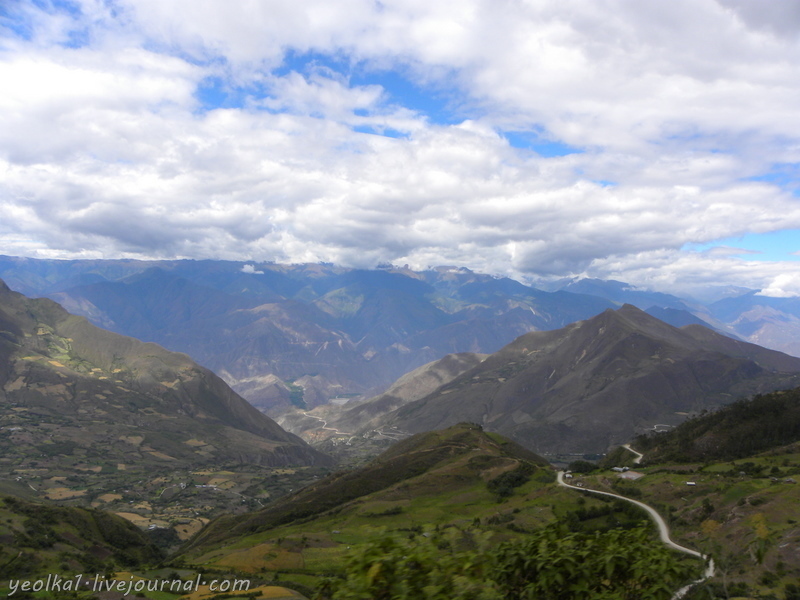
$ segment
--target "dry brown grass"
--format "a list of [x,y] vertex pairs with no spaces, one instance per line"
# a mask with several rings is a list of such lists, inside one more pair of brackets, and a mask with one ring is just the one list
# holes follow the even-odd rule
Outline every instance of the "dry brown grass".
[[221,477],[213,477],[208,483],[208,485],[213,485],[219,488],[224,489],[229,489],[235,486],[234,482],[228,479]]
[[176,458],[168,455],[164,453],[157,451],[149,451],[147,453],[156,458],[158,458],[164,460],[173,461],[177,460]]
[[119,439],[135,446],[139,446],[144,440],[144,436],[120,436]]
[[118,494],[107,493],[100,496],[97,499],[105,503],[121,500],[122,496]]
[[115,514],[133,523],[138,527],[143,528],[149,527],[151,525],[155,525],[159,527],[168,527],[168,522],[142,516],[135,513],[125,512],[116,512]]
[[86,494],[86,490],[74,490],[64,487],[55,487],[47,489],[45,493],[45,498],[51,500],[61,500],[79,497]]
[[175,525],[175,529],[180,540],[183,541],[187,540],[193,536],[202,529],[202,528],[208,521],[208,519],[193,519],[190,523]]

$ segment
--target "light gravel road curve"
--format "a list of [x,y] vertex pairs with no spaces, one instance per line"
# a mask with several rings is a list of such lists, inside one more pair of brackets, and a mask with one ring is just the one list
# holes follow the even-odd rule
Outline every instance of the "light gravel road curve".
[[564,472],[560,470],[557,474],[557,480],[559,485],[579,491],[602,495],[620,499],[634,504],[645,510],[658,527],[661,541],[672,549],[701,559],[707,562],[707,567],[702,578],[695,581],[677,591],[671,600],[677,600],[683,597],[689,590],[693,586],[700,583],[713,576],[715,572],[715,568],[713,559],[696,551],[678,544],[670,538],[668,525],[657,511],[650,506],[642,502],[613,493],[581,487],[569,484],[564,481]]
[[636,457],[633,462],[635,463],[633,464],[640,464],[641,461],[644,455],[631,448],[630,444],[624,444],[622,447],[628,450],[634,454],[636,455]]

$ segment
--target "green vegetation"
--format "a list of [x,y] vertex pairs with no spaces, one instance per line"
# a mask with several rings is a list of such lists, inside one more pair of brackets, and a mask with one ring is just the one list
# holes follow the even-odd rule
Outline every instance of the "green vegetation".
[[[532,552],[530,560],[545,562],[532,548],[517,546],[529,540],[538,540],[544,529],[557,520],[558,536],[577,547],[585,541],[642,529],[660,546],[643,514],[631,504],[604,498],[587,497],[554,485],[555,474],[541,459],[498,435],[488,435],[473,424],[462,424],[445,430],[420,434],[399,443],[365,467],[346,473],[338,473],[256,513],[217,520],[185,547],[174,560],[185,566],[200,569],[231,569],[260,576],[280,570],[281,581],[290,586],[297,582],[312,589],[322,585],[320,594],[348,597],[348,585],[363,585],[363,578],[344,569],[362,553],[379,555],[384,546],[398,549],[397,560],[418,543],[422,554],[429,553],[437,569],[449,562],[455,570],[426,576],[428,582],[440,581],[456,590],[463,584],[465,597],[481,598],[478,593],[469,596],[469,590],[483,589],[501,598],[510,588],[498,580],[483,580],[459,569],[473,555],[497,571],[500,563],[483,560],[508,544],[507,560],[523,561],[522,554]],[[431,599],[456,592],[431,588]],[[361,591],[352,598],[372,598],[374,590]],[[482,550],[489,543],[496,550]],[[336,593],[333,586],[345,585]],[[555,553],[546,560],[558,560]]]
[[[352,471],[335,473],[292,496],[247,515],[217,519],[191,545],[212,546],[232,537],[251,535],[294,523],[337,513],[373,494],[387,493],[393,502],[413,503],[422,496],[435,498],[434,505],[450,493],[479,494],[476,498],[507,496],[533,474],[543,481],[553,481],[552,472],[543,459],[503,437],[499,442],[473,424],[460,424],[442,431],[423,433],[399,442],[367,465]],[[382,506],[371,512],[391,511],[387,516],[397,514],[396,504]],[[415,506],[414,517],[426,522],[422,506]],[[496,480],[488,485],[493,490],[487,493],[485,481]]]
[[800,388],[791,390],[775,392],[736,402],[715,412],[705,412],[668,432],[641,436],[635,441],[634,446],[646,455],[646,461],[650,464],[658,462],[696,462],[733,460],[748,457],[768,449],[797,442],[800,438]]
[[536,471],[536,467],[528,463],[522,463],[511,471],[507,471],[492,479],[487,484],[487,488],[501,499],[508,497],[513,493],[514,489],[529,481],[531,475]]
[[575,473],[582,474],[589,473],[595,470],[598,467],[595,463],[584,460],[576,460],[568,463],[567,469]]
[[295,384],[293,380],[286,380],[285,384],[289,391],[289,401],[294,406],[301,409],[308,409],[307,405],[304,399],[304,390],[302,386]]
[[320,590],[317,599],[345,600],[415,600],[422,598],[433,600],[509,600],[535,598],[541,600],[578,600],[647,598],[654,600],[670,598],[675,589],[695,575],[698,566],[682,560],[642,529],[610,531],[602,534],[573,533],[557,524],[541,528],[524,538],[493,546],[487,533],[454,528],[405,537],[384,535],[359,547],[347,559],[343,577],[329,580]]
[[[661,461],[651,466],[636,467],[644,476],[635,480],[625,480],[607,471],[577,478],[588,488],[611,490],[628,497],[637,498],[656,508],[669,523],[674,537],[679,543],[711,555],[717,565],[717,576],[693,590],[688,598],[699,600],[742,598],[773,600],[792,596],[800,574],[800,562],[794,550],[799,536],[797,508],[800,503],[800,486],[793,482],[800,478],[800,449],[797,444],[769,448],[766,452],[730,462],[682,463]],[[587,506],[585,511],[569,511],[580,514],[563,516],[571,523],[577,522],[576,517],[593,515],[599,509]],[[579,523],[584,529],[593,522],[588,519]],[[645,453],[645,461],[650,462],[649,454]]]
[[52,572],[99,573],[157,563],[164,558],[162,554],[143,532],[124,519],[102,511],[70,507],[58,507],[29,502],[14,497],[3,497],[0,501],[0,537],[4,541],[0,552],[0,579]]

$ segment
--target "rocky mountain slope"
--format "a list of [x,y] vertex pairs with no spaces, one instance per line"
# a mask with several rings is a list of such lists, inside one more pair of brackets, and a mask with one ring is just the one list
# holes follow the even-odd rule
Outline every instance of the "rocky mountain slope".
[[287,432],[232,391],[218,376],[193,362],[188,356],[168,351],[153,343],[145,343],[97,328],[82,317],[73,316],[49,299],[32,300],[12,291],[0,281],[0,422],[3,434],[0,440],[0,461],[7,467],[31,466],[41,455],[84,466],[111,465],[170,463],[176,468],[223,462],[269,465],[329,464],[330,459]]
[[380,427],[383,416],[412,401],[423,398],[457,376],[480,363],[487,356],[473,353],[449,354],[443,358],[418,368],[400,378],[385,392],[375,397],[359,401],[350,401],[343,405],[331,404],[322,405],[309,411],[293,410],[280,415],[276,420],[286,429],[303,437],[306,441],[318,443],[334,436],[352,436],[354,432],[363,431],[372,427]]
[[560,290],[588,294],[607,299],[619,304],[630,303],[675,326],[682,326],[692,322],[706,325],[730,336],[796,356],[800,356],[800,299],[793,297],[773,297],[762,295],[759,290],[732,287],[724,288],[711,288],[696,291],[703,297],[699,299],[679,298],[668,294],[640,291],[623,282],[592,279],[583,279],[560,286]]
[[602,453],[612,444],[621,443],[658,424],[676,425],[692,412],[724,404],[755,393],[793,387],[800,383],[800,359],[729,338],[696,324],[677,329],[628,304],[617,311],[609,310],[595,317],[554,331],[527,333],[428,396],[397,409],[384,418],[382,424],[415,433],[440,428],[464,419],[479,423],[541,453]]

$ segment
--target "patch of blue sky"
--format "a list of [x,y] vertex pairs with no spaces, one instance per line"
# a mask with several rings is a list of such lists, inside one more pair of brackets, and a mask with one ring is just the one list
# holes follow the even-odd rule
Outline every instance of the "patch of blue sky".
[[[68,31],[67,38],[61,45],[70,48],[79,48],[87,46],[90,42],[89,25],[84,25]],[[51,0],[51,2],[39,4],[50,4],[54,10],[68,15],[73,18],[73,23],[78,25],[82,12],[78,2],[67,0]]]
[[460,123],[471,116],[458,101],[458,91],[446,82],[439,81],[436,85],[422,85],[416,81],[409,71],[400,66],[392,70],[381,68],[374,68],[362,61],[355,61],[345,54],[325,54],[314,52],[299,53],[292,51],[288,51],[280,68],[274,71],[275,75],[284,76],[293,71],[306,75],[314,73],[335,78],[340,77],[351,87],[378,85],[383,89],[385,98],[384,104],[400,106],[424,116],[432,123],[446,125]]
[[800,261],[800,229],[788,229],[779,231],[766,233],[749,233],[736,237],[731,237],[700,244],[685,244],[682,249],[684,250],[700,252],[722,247],[741,249],[739,256],[748,260],[771,261]]
[[69,48],[81,48],[89,45],[91,40],[88,28],[82,28],[84,29],[72,30],[68,33],[68,38],[62,45]]
[[410,76],[398,71],[381,70],[356,73],[351,78],[351,85],[377,85],[382,87],[387,97],[388,103],[400,106],[426,117],[430,123],[441,125],[451,125],[460,123],[467,119],[475,116],[458,99],[458,93],[454,88],[437,86],[436,88],[421,85],[413,81]]
[[343,54],[325,54],[311,51],[301,53],[290,49],[286,51],[282,64],[272,72],[278,76],[285,76],[292,72],[308,75],[318,71],[324,74],[326,70],[331,73],[337,73],[345,77],[347,77],[351,68],[351,63]]
[[194,94],[200,104],[200,113],[220,108],[241,108],[245,106],[249,97],[263,97],[263,91],[260,86],[252,87],[238,87],[232,86],[221,77],[211,76],[201,81]]
[[391,128],[385,128],[367,125],[360,125],[352,128],[355,132],[370,134],[402,139],[407,139],[411,136],[408,133],[395,130]]
[[508,141],[512,147],[521,149],[530,150],[546,158],[565,156],[575,154],[584,153],[582,149],[574,147],[562,142],[545,138],[537,131],[502,131],[501,133]]
[[787,191],[789,191],[794,195],[800,197],[800,164],[796,163],[782,163],[773,166],[770,172],[761,175],[745,178],[745,181],[749,181],[769,183],[778,186]]
[[[31,19],[31,15],[29,10],[25,10],[25,3],[21,0],[5,2],[0,1],[0,29],[9,32],[16,37],[27,41],[32,39],[34,31],[34,25]],[[43,10],[46,3],[41,2],[37,0],[33,0],[31,4],[38,9]]]
[[[66,0],[21,0],[11,0],[7,2],[0,0],[0,27],[11,32],[17,37],[28,41],[33,39],[35,31],[34,13],[31,9],[50,14],[63,13],[73,18],[73,22],[77,23],[81,14],[80,6],[77,2]],[[88,26],[83,26],[69,31],[66,39],[61,43],[64,47],[73,48],[85,47],[89,43],[90,39]]]

